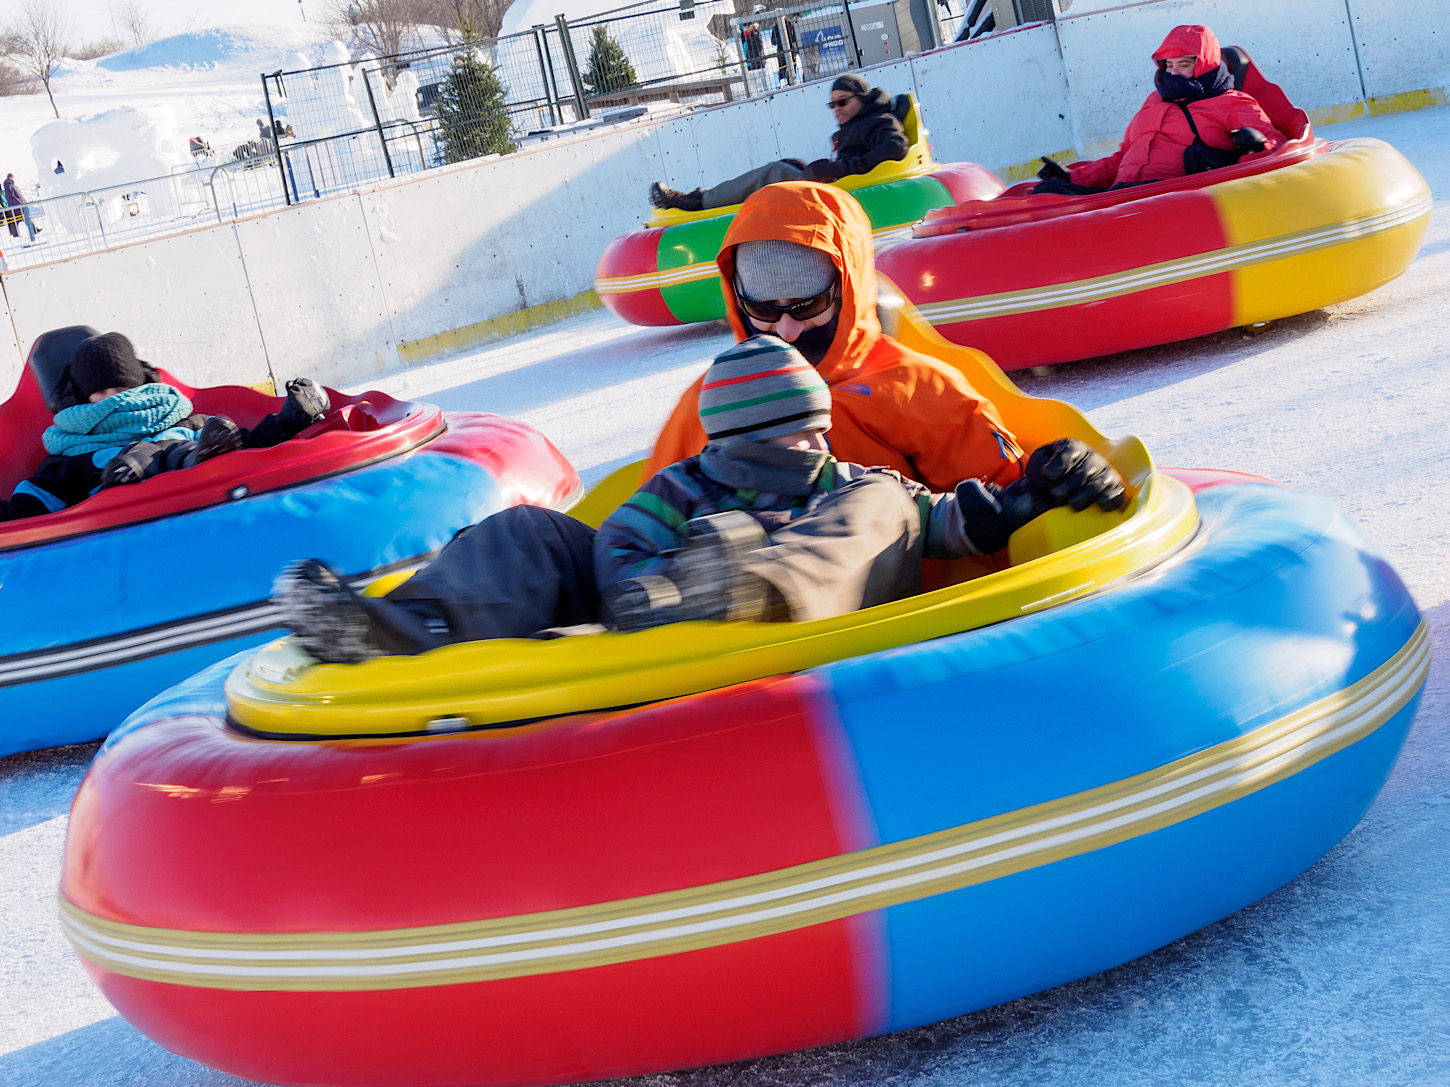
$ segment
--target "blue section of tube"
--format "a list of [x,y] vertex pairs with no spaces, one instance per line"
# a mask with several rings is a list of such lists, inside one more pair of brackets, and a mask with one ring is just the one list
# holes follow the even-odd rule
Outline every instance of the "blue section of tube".
[[[1108,593],[1013,622],[817,670],[832,691],[882,842],[926,834],[1123,780],[1244,734],[1347,687],[1384,664],[1413,637],[1421,618],[1403,583],[1354,525],[1326,501],[1265,484],[1210,488],[1198,496],[1203,528],[1185,554]],[[1263,896],[1314,862],[1354,825],[1384,782],[1413,717],[1413,703],[1371,735],[1277,784],[1169,827],[1106,848],[885,911],[892,961],[888,1031],[939,1020],[1090,974],[1157,948]]]
[[0,663],[15,666],[64,647],[95,641],[85,652],[97,661],[115,648],[114,640],[135,631],[155,649],[145,657],[96,669],[0,687],[0,754],[101,738],[145,700],[220,658],[276,636],[274,629],[229,638],[223,625],[209,644],[174,649],[163,644],[168,626],[267,601],[275,575],[289,560],[316,556],[353,575],[410,560],[441,548],[458,530],[502,508],[506,497],[487,470],[465,458],[421,451],[342,475],[150,522],[0,554]]

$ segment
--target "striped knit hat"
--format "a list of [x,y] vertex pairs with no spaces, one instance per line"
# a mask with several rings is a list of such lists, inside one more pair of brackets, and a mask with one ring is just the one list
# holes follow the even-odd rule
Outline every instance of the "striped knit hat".
[[712,443],[726,445],[744,441],[759,441],[803,431],[829,429],[831,422],[831,400],[829,389],[813,367],[798,351],[776,336],[757,335],[740,342],[718,356],[706,374],[699,395],[699,418]]

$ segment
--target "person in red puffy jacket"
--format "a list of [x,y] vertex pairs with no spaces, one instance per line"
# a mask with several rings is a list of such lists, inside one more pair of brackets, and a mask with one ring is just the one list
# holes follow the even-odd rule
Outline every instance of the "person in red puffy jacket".
[[1129,124],[1119,151],[1105,158],[1073,163],[1066,169],[1046,158],[1034,192],[1082,195],[1114,188],[1170,179],[1236,163],[1244,155],[1272,151],[1287,139],[1272,123],[1258,102],[1249,94],[1233,89],[1233,80],[1222,60],[1218,39],[1208,27],[1200,25],[1175,26],[1152,56],[1157,65],[1154,88]]

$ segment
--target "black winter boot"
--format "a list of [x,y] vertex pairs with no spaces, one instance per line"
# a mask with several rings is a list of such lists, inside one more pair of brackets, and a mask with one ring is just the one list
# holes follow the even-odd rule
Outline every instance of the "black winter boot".
[[324,663],[356,663],[379,656],[416,654],[452,642],[442,619],[426,620],[421,609],[411,606],[423,602],[391,602],[384,598],[366,598],[351,587],[335,569],[316,559],[294,561],[282,570],[273,585],[272,602],[280,613],[279,624],[294,631],[305,650]]
[[692,212],[704,210],[701,190],[697,188],[688,192],[682,192],[667,186],[662,181],[654,181],[649,190],[649,201],[653,207],[664,209],[676,209]]
[[135,441],[123,448],[103,469],[100,485],[102,489],[114,486],[135,484],[154,474],[150,470],[153,458],[160,454],[161,450],[156,444],[144,441]]
[[242,448],[243,440],[241,431],[235,422],[228,417],[220,415],[214,415],[207,418],[197,436],[193,449],[186,459],[185,466],[190,467],[220,455]]

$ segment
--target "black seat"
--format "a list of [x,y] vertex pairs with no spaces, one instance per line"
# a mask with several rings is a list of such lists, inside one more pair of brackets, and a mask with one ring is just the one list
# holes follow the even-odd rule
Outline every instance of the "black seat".
[[98,333],[88,326],[69,326],[44,333],[35,340],[30,351],[28,364],[49,410],[54,413],[75,404],[78,400],[67,369],[75,351],[83,341]]
[[1233,79],[1233,89],[1242,91],[1250,62],[1246,53],[1242,48],[1229,46],[1221,49],[1222,60],[1228,69]]
[[911,106],[911,97],[909,93],[906,94],[898,94],[893,98],[891,112],[896,116],[898,120],[904,124],[910,112]]

